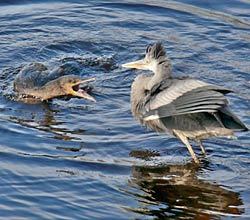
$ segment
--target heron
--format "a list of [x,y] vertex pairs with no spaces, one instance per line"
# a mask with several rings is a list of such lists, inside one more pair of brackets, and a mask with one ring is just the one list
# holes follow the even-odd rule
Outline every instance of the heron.
[[230,110],[228,101],[225,95],[233,91],[232,90],[215,85],[196,79],[189,77],[181,77],[173,76],[172,72],[171,63],[162,44],[158,42],[147,47],[144,58],[136,61],[123,64],[122,66],[126,68],[133,68],[143,70],[151,70],[151,75],[141,74],[136,77],[131,86],[131,110],[134,117],[143,125],[158,132],[169,133],[179,139],[187,148],[195,163],[199,164],[199,160],[191,146],[190,141],[196,142],[200,147],[203,154],[206,155],[206,151],[202,143],[204,139],[221,136],[228,137],[235,137],[234,131],[247,131],[248,129],[240,119]]

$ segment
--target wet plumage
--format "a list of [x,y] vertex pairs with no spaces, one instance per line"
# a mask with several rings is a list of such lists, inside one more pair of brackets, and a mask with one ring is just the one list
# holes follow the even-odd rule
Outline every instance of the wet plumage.
[[148,70],[152,71],[154,75],[148,76],[143,74],[136,77],[132,85],[131,92],[131,102],[132,114],[144,125],[159,132],[168,132],[174,135],[182,141],[187,147],[192,157],[197,164],[199,162],[188,140],[196,140],[205,155],[205,150],[202,144],[201,140],[214,136],[233,136],[235,131],[246,131],[247,127],[243,124],[237,116],[232,113],[228,106],[228,101],[225,95],[233,91],[230,90],[195,79],[189,78],[180,78],[172,76],[171,65],[163,47],[159,42],[146,49],[145,59],[125,64],[123,64],[124,67]]
[[25,97],[25,99],[20,99],[24,102],[26,98],[30,102],[35,102],[38,100],[43,101],[58,97],[65,96],[73,96],[88,99],[94,101],[96,100],[89,95],[85,89],[80,88],[80,85],[85,84],[85,86],[88,82],[96,80],[93,78],[88,79],[73,75],[67,75],[66,68],[60,67],[54,70],[49,71],[46,66],[40,63],[31,63],[31,64],[24,66],[15,78],[14,83],[14,91],[21,97]]

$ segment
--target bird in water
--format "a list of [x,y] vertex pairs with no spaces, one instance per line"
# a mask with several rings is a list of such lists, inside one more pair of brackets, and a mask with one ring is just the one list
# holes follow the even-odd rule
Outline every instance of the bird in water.
[[171,64],[161,43],[156,43],[153,45],[149,45],[146,50],[145,58],[137,61],[124,64],[122,66],[128,68],[132,68],[144,70],[150,70],[154,73],[148,76],[144,74],[138,75],[132,84],[131,93],[131,108],[133,116],[138,119],[140,123],[158,132],[168,132],[180,139],[185,144],[195,163],[200,163],[192,148],[190,140],[196,141],[199,145],[204,155],[206,154],[205,149],[202,144],[203,139],[215,136],[221,136],[234,137],[234,131],[247,131],[248,129],[240,120],[236,115],[232,113],[228,106],[228,101],[224,95],[233,91],[216,85],[214,85],[199,80],[186,77],[176,77],[172,75]]
[[47,67],[40,63],[32,63],[22,68],[15,78],[14,83],[14,91],[17,93],[21,100],[26,101],[31,103],[35,103],[38,101],[44,101],[52,99],[58,97],[67,96],[71,96],[78,97],[94,101],[96,100],[92,96],[88,94],[88,88],[87,83],[95,80],[95,78],[90,78],[86,79],[79,76],[73,75],[66,75],[66,69],[62,67],[57,68],[53,71],[48,71]]

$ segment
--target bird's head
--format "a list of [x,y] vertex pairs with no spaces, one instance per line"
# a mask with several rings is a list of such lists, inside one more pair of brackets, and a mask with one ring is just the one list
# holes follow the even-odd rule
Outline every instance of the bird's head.
[[127,63],[122,65],[123,67],[128,68],[132,68],[146,70],[150,70],[154,72],[155,74],[161,71],[165,68],[170,68],[170,63],[166,55],[165,49],[161,43],[156,43],[152,45],[150,45],[147,47],[144,59],[139,60],[132,62]]
[[64,95],[70,95],[78,97],[87,99],[95,102],[96,101],[92,96],[88,94],[87,87],[88,83],[96,80],[94,79],[96,78],[88,78],[88,79],[73,75],[65,75],[67,76],[63,76],[58,79],[60,87]]

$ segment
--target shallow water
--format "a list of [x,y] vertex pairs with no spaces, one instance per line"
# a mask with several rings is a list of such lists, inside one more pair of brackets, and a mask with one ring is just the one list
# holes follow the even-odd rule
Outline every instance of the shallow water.
[[[143,71],[123,70],[119,64],[142,57],[147,44],[162,40],[173,65],[173,70],[176,75],[187,75],[232,89],[236,93],[229,96],[232,109],[249,127],[250,121],[249,100],[250,74],[250,3],[244,0],[238,1],[135,1],[89,1],[27,1],[4,0],[0,4],[0,129],[1,133],[0,144],[0,219],[160,219],[164,218],[175,219],[183,218],[190,219],[250,219],[250,164],[249,133],[238,133],[238,140],[212,139],[204,142],[209,155],[203,159],[201,167],[195,167],[190,161],[190,157],[185,147],[176,139],[167,135],[159,135],[140,126],[131,116],[129,99],[131,83],[136,75]],[[17,72],[22,66],[32,62],[41,62],[51,69],[56,68],[65,63],[76,67],[76,74],[97,77],[94,92],[97,104],[76,98],[70,100],[56,99],[49,103],[30,105],[12,100],[12,80]],[[84,61],[95,59],[100,61],[92,63]]]

